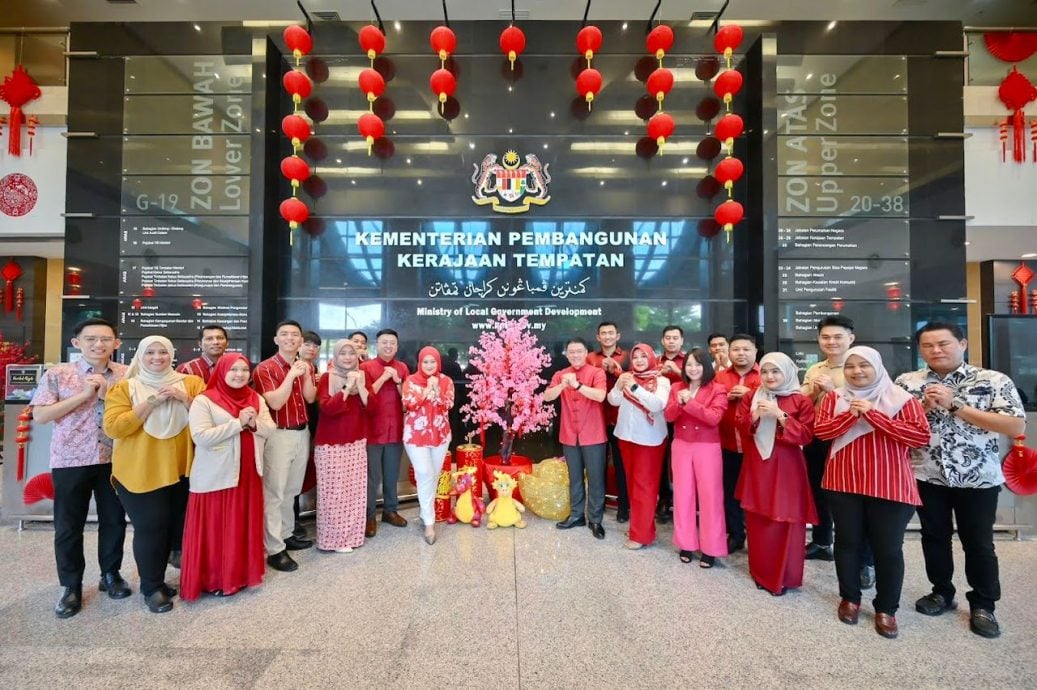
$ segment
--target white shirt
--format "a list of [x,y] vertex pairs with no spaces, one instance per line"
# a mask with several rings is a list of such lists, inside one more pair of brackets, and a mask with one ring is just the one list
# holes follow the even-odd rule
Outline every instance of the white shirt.
[[618,385],[612,388],[607,397],[608,402],[618,408],[617,422],[615,426],[615,434],[617,438],[644,446],[658,446],[666,441],[668,434],[667,426],[663,412],[669,397],[671,383],[664,375],[657,378],[656,391],[652,394],[640,386],[632,393],[651,413],[654,423],[650,423],[645,413],[626,398]]

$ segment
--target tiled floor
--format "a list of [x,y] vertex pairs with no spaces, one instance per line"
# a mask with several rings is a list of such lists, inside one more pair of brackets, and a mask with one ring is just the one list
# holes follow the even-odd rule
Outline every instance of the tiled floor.
[[1005,632],[999,640],[985,640],[968,632],[966,609],[931,620],[913,611],[912,601],[928,591],[917,536],[909,536],[905,549],[908,563],[898,641],[876,636],[868,602],[858,627],[842,625],[834,616],[839,597],[831,563],[809,562],[803,589],[778,599],[757,590],[747,576],[744,552],[711,571],[680,563],[669,544],[670,530],[664,526],[657,546],[636,553],[623,550],[622,527],[608,514],[606,540],[597,542],[584,527],[562,532],[535,516],[525,530],[444,526],[434,547],[423,543],[413,507],[403,511],[413,524],[404,530],[382,525],[378,536],[352,554],[297,553],[301,570],[288,574],[269,571],[264,586],[228,599],[205,598],[162,615],[147,613],[139,593],[128,540],[124,572],[136,594],[118,602],[96,592],[96,534],[88,534],[88,569],[84,611],[69,620],[57,620],[51,610],[57,598],[49,524],[18,531],[10,524],[0,528],[0,688],[230,687],[501,688],[764,687],[1034,687],[1037,670],[1037,575],[1037,542],[998,541],[1004,597],[997,612]]

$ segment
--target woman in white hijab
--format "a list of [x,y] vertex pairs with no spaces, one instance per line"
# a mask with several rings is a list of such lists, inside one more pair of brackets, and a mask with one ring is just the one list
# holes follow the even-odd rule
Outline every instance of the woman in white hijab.
[[745,456],[735,495],[745,512],[748,542],[749,571],[758,587],[778,596],[802,585],[805,555],[806,523],[817,521],[802,447],[812,440],[814,409],[810,400],[801,394],[797,366],[787,355],[777,352],[765,355],[760,362],[761,386],[751,395],[743,395],[736,414],[736,424]]
[[926,446],[930,439],[930,431],[923,407],[917,399],[894,384],[884,367],[879,353],[870,347],[858,346],[849,349],[844,364],[845,385],[826,394],[820,406],[814,432],[818,438],[833,441],[822,484],[834,517],[836,530],[835,557],[841,600],[837,614],[841,621],[850,625],[858,623],[861,594],[859,573],[861,548],[867,543],[874,555],[876,580],[875,629],[883,637],[894,638],[899,634],[895,614],[898,609],[904,575],[903,538],[908,521],[921,502],[910,461],[910,449]]
[[173,370],[174,348],[169,340],[161,336],[149,336],[141,340],[124,379],[106,393],[103,427],[105,433],[114,440],[112,456],[112,477],[118,495],[134,526],[133,550],[141,580],[141,590],[150,611],[160,613],[171,610],[177,590],[165,583],[166,565],[173,552],[180,553],[189,486],[187,478],[193,454],[193,446],[188,425],[188,411],[193,398],[205,389],[205,382],[197,376],[180,374]]

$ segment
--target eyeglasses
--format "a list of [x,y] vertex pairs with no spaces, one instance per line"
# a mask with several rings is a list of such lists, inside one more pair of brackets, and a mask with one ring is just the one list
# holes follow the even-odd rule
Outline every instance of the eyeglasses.
[[110,337],[85,336],[78,339],[88,345],[92,345],[96,343],[101,343],[107,345],[115,342],[116,338]]

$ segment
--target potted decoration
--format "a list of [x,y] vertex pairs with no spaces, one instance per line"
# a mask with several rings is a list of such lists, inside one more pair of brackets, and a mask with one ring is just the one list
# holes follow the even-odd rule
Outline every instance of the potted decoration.
[[485,458],[483,476],[488,486],[493,483],[493,471],[502,471],[514,476],[532,471],[532,460],[512,452],[515,440],[526,434],[548,428],[554,414],[554,408],[544,403],[542,387],[547,383],[540,375],[552,360],[530,329],[528,320],[524,317],[515,321],[499,314],[497,319],[489,323],[493,326],[480,336],[478,345],[470,348],[470,367],[476,371],[467,375],[469,383],[469,401],[461,410],[465,422],[477,427],[483,441],[487,427],[498,426],[502,429],[502,442],[497,456]]

